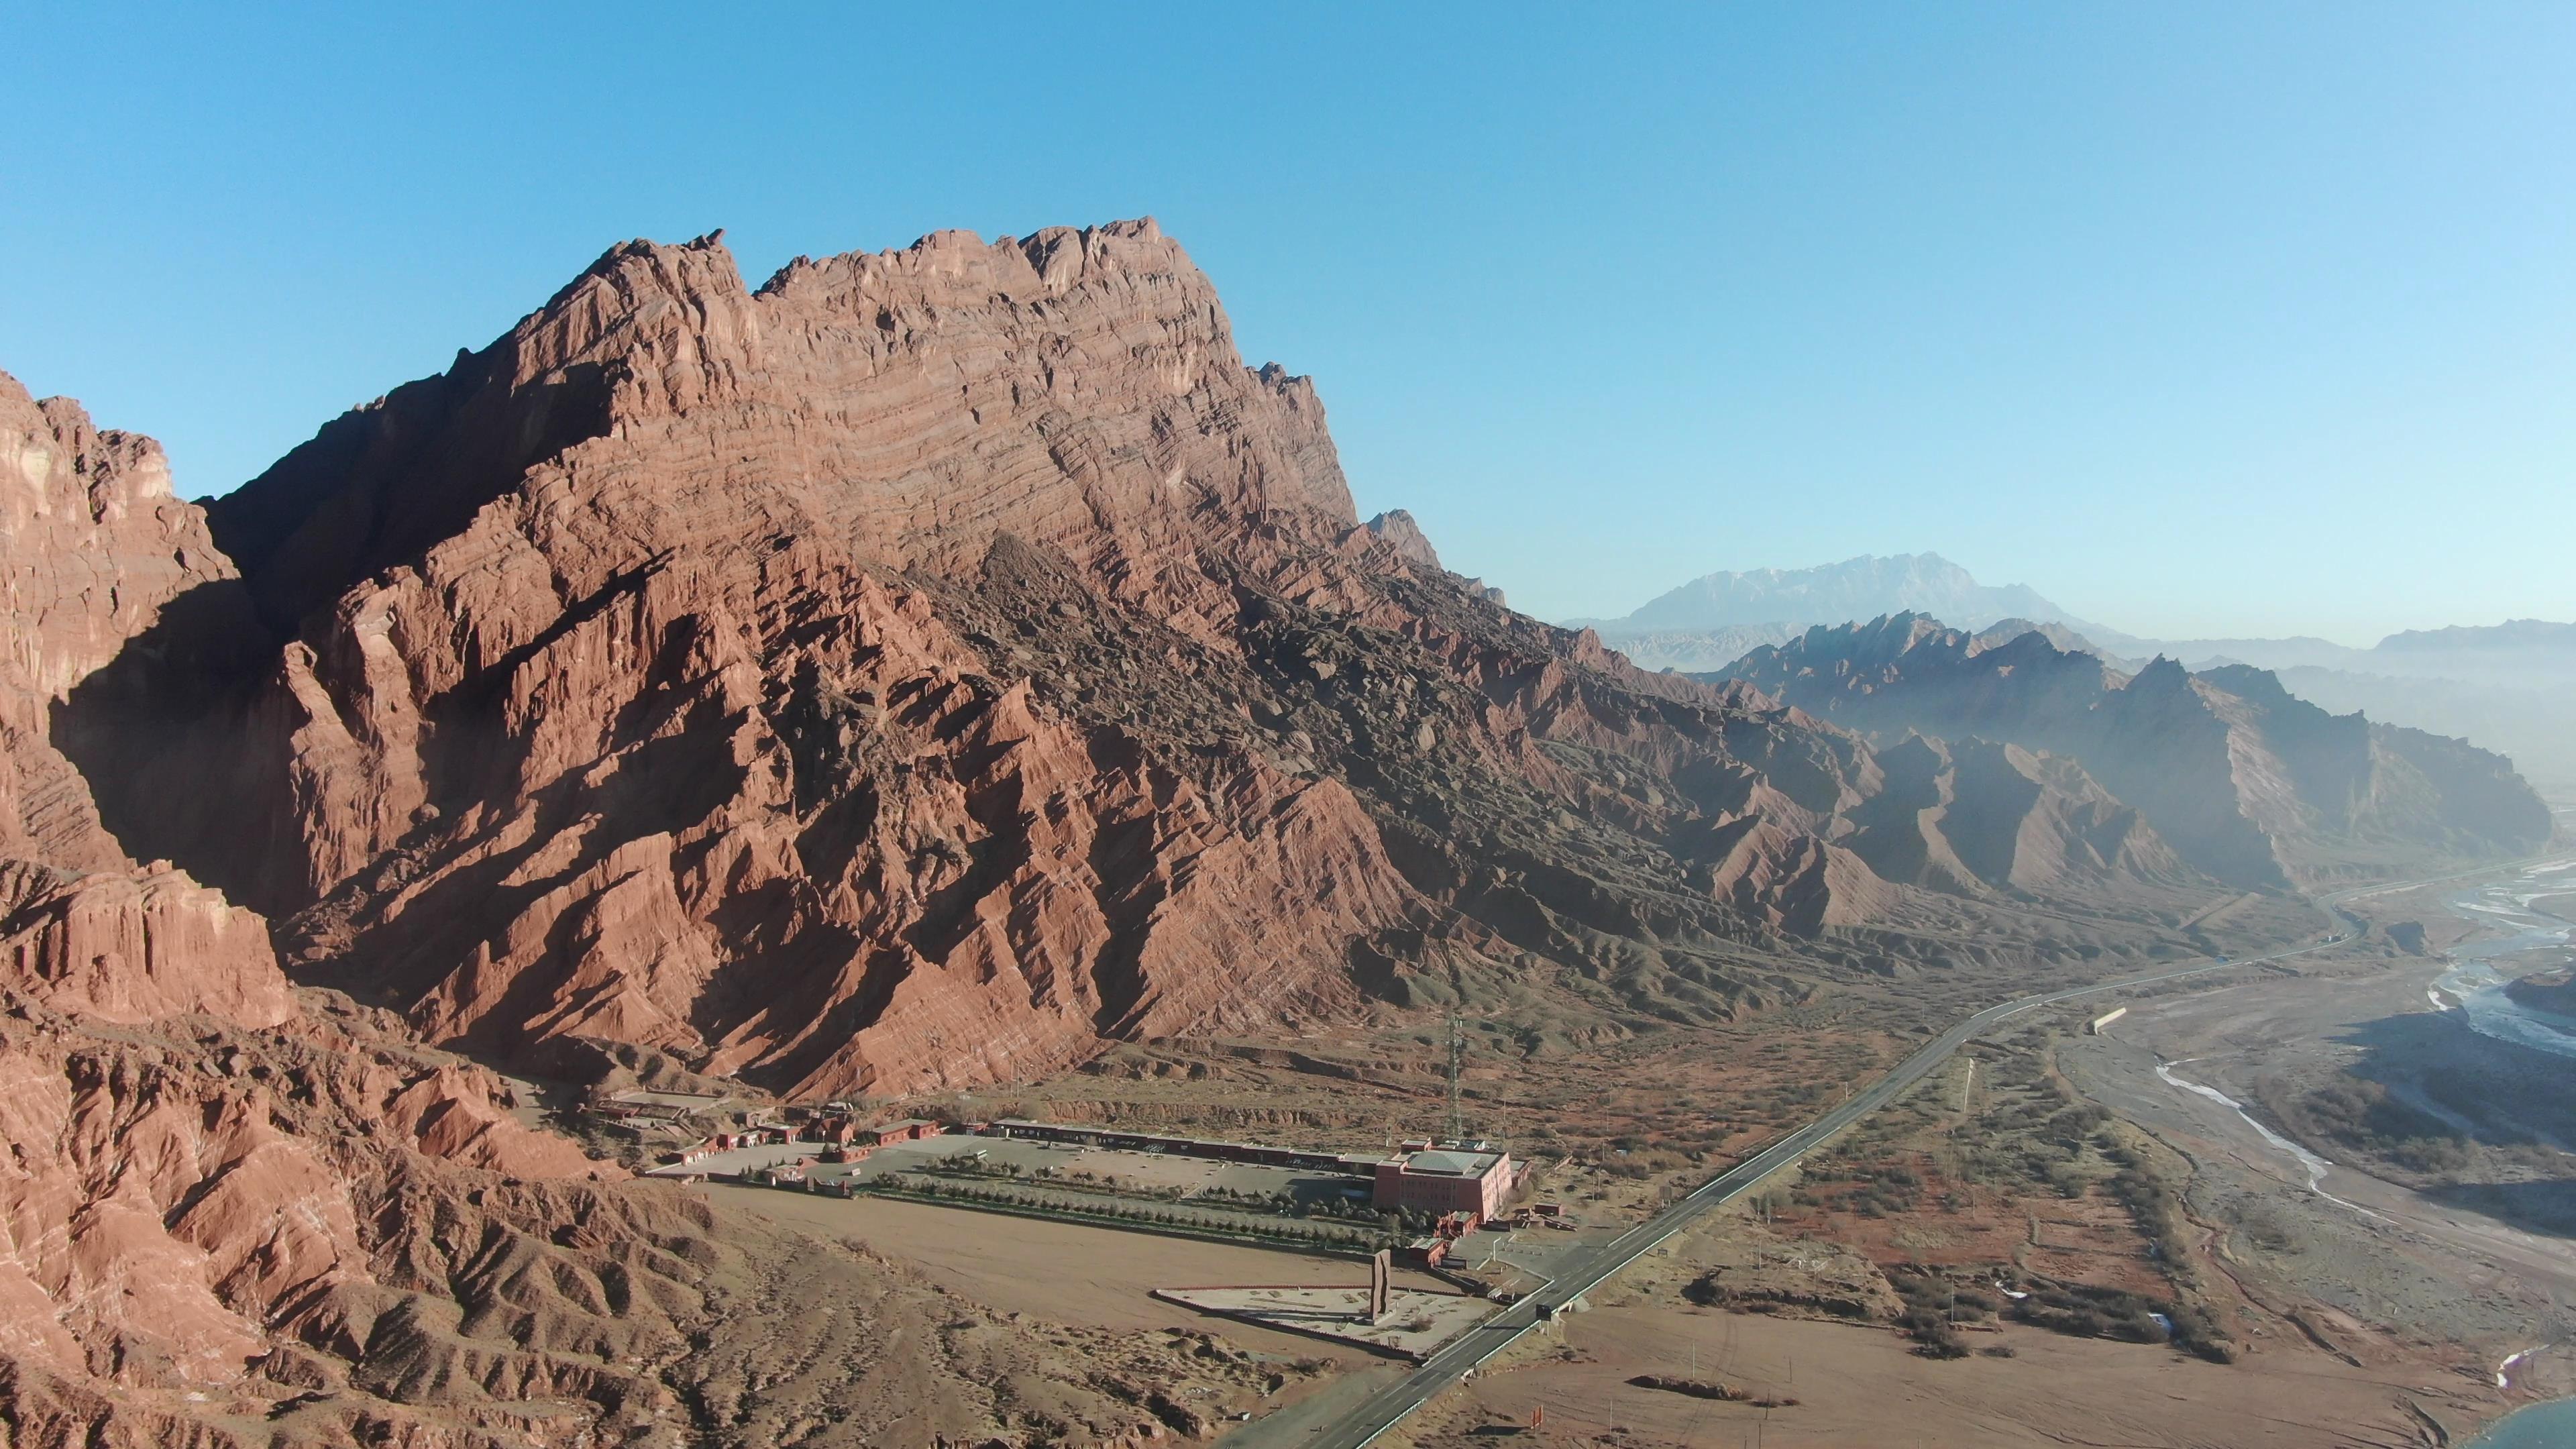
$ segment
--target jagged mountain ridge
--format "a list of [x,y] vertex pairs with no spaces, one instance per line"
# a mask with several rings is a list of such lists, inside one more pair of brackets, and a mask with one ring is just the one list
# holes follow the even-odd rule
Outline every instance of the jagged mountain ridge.
[[2200,668],[2238,662],[2271,670],[2298,696],[2340,714],[2361,710],[2380,720],[2467,739],[2508,755],[2526,777],[2562,788],[2576,783],[2576,737],[2565,724],[2576,712],[2576,625],[2525,619],[2492,626],[2459,626],[2389,635],[2367,650],[2311,639],[2243,639],[2194,641],[2157,647]]
[[2292,697],[2270,673],[2239,665],[2193,673],[2162,657],[2131,676],[2092,654],[2065,649],[2036,629],[2000,643],[1905,612],[1860,624],[1814,628],[1784,646],[1757,648],[1724,674],[1885,741],[1916,733],[1952,740],[1996,740],[2067,757],[2138,812],[2189,865],[2222,883],[2257,889],[2322,884],[2414,849],[2448,850],[2470,858],[2535,849],[2550,837],[2549,812],[2502,758],[2458,741],[2326,711]]
[[208,513],[240,575],[198,588],[59,712],[120,836],[181,861],[277,920],[291,969],[402,1010],[430,1039],[512,1057],[576,1036],[639,1042],[807,1096],[1053,1072],[1118,1037],[1251,1027],[1464,970],[1559,974],[1636,1012],[1725,1017],[1810,990],[1771,964],[1785,940],[1804,940],[1810,973],[1949,954],[1957,916],[1879,878],[1841,842],[1889,782],[1865,744],[1752,692],[1639,673],[1589,637],[1509,614],[1487,590],[1442,571],[1418,529],[1356,520],[1311,386],[1275,368],[1245,368],[1206,280],[1150,221],[986,243],[950,232],[898,252],[797,262],[752,290],[717,240],[620,246],[496,343],[348,415]]
[[[21,1449],[130,1449],[173,1444],[315,1449],[361,1442],[452,1449],[609,1441],[665,1449],[698,1443],[985,1442],[1004,1427],[1052,1440],[1138,1444],[1170,1432],[1173,1412],[1132,1385],[1229,1392],[1264,1369],[1155,1340],[1018,1321],[953,1299],[901,1265],[717,1213],[673,1185],[637,1182],[519,1119],[515,1090],[480,1066],[421,1046],[397,1019],[324,991],[290,989],[261,918],[164,862],[136,866],[102,825],[86,781],[46,731],[68,737],[98,717],[67,705],[133,649],[207,645],[216,626],[258,632],[254,614],[196,506],[171,498],[156,444],[99,429],[69,400],[36,401],[0,373],[0,558],[12,648],[0,668],[0,1141],[0,1438]],[[831,1361],[837,1373],[805,1390],[776,1383],[778,1361]],[[791,1294],[814,1311],[787,1317],[741,1310]],[[906,1395],[849,1395],[847,1382],[904,1382]]]

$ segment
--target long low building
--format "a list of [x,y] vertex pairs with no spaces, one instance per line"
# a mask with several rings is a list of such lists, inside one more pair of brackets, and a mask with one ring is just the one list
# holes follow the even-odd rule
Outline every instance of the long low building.
[[991,1122],[984,1130],[992,1135],[1134,1152],[1162,1153],[1213,1160],[1362,1177],[1369,1177],[1376,1158],[1368,1156],[1357,1157],[1293,1148],[1137,1132],[1094,1125],[1006,1119]]
[[1428,1141],[1412,1143],[1392,1158],[1380,1153],[1353,1155],[1130,1131],[1096,1125],[1005,1119],[986,1124],[981,1130],[991,1135],[1133,1152],[1159,1153],[1360,1178],[1372,1183],[1372,1203],[1380,1209],[1418,1210],[1440,1215],[1459,1213],[1480,1221],[1498,1216],[1525,1172],[1507,1153],[1480,1142],[1442,1146]]

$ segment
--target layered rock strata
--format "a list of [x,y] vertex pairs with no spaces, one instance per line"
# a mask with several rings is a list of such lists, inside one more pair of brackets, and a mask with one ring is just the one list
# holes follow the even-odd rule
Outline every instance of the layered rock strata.
[[[805,1097],[966,1083],[1056,1070],[1117,1037],[1239,1028],[1345,1004],[1371,969],[1596,952],[1600,937],[1664,928],[1719,1012],[1760,998],[1717,959],[1888,915],[1898,897],[1834,840],[1878,779],[1865,747],[1754,697],[1641,675],[1588,639],[1510,616],[1484,588],[1446,573],[1409,520],[1357,523],[1312,387],[1275,367],[1245,368],[1206,280],[1149,221],[986,244],[946,233],[899,252],[796,262],[754,291],[717,241],[621,246],[492,346],[340,420],[211,512],[242,581],[202,592],[204,613],[250,608],[279,642],[248,665],[201,646],[195,670],[137,668],[93,691],[97,773],[133,783],[108,814],[131,844],[184,861],[284,921],[296,968],[405,1011],[433,1040],[511,1055],[569,1036],[635,1041]],[[207,733],[245,743],[193,812],[169,810],[150,761],[209,752],[118,735],[114,720],[196,712]],[[1588,866],[1548,860],[1560,817],[1591,836]]]
[[[15,1446],[333,1446],[360,1442],[452,1449],[585,1444],[981,1442],[998,1434],[1131,1445],[1204,1422],[1137,1384],[1190,1385],[1173,1393],[1245,1392],[1259,1372],[1222,1349],[1027,1326],[954,1303],[904,1270],[847,1248],[717,1221],[706,1205],[670,1185],[636,1183],[524,1120],[517,1089],[476,1064],[419,1046],[397,1018],[287,985],[260,917],[161,861],[137,867],[102,827],[86,781],[43,732],[93,719],[64,708],[136,635],[252,617],[198,510],[170,499],[149,440],[93,431],[72,403],[35,404],[0,377],[0,424],[13,429],[12,529],[0,539],[13,652],[0,666],[11,729],[0,745],[0,1218],[0,1438]],[[830,1360],[854,1382],[903,1382],[893,1397],[776,1383],[771,1365],[796,1356]],[[824,1334],[739,1309],[792,1294],[820,1306]],[[129,680],[106,696],[121,705],[152,697]]]

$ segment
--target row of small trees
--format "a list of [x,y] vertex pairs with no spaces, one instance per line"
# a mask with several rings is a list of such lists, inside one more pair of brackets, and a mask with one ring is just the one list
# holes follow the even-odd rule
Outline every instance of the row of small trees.
[[1283,1190],[1267,1192],[1210,1185],[1193,1191],[1171,1187],[1144,1187],[1084,1170],[1043,1166],[1031,1172],[1014,1162],[986,1160],[964,1152],[937,1160],[924,1170],[946,1176],[1038,1184],[1050,1189],[1111,1198],[1200,1203],[1216,1211],[1302,1219],[1321,1219],[1377,1228],[1409,1236],[1425,1236],[1435,1229],[1439,1215],[1422,1209],[1385,1209],[1335,1193],[1304,1196]]

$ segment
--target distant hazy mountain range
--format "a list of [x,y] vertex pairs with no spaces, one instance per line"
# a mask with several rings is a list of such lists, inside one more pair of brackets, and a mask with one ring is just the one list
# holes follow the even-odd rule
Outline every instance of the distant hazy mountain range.
[[2009,617],[2092,629],[2026,585],[1985,586],[1960,566],[1935,553],[1859,557],[1814,568],[1713,573],[1660,595],[1621,620],[1566,620],[1569,626],[1594,626],[1605,638],[1759,627],[1775,629],[1870,618],[1908,610],[1937,617],[1954,627],[1975,630]]
[[2041,626],[2059,648],[2087,651],[2131,673],[2159,655],[2199,671],[2238,663],[2274,671],[2293,694],[2337,714],[2363,711],[2378,719],[2471,741],[2506,754],[2535,782],[2576,789],[2576,624],[2521,620],[2498,625],[2405,632],[2364,650],[2313,637],[2167,640],[2141,637],[2074,615],[2025,584],[1990,586],[1936,553],[1860,557],[1812,568],[1715,573],[1675,588],[1621,619],[1565,620],[1569,626],[1587,626],[1645,668],[1720,673],[1755,649],[1785,645],[1811,628],[1914,612],[1973,633],[2003,635]]
[[1786,645],[1754,649],[1725,676],[1867,737],[1892,781],[1887,818],[1914,827],[1880,840],[1864,825],[1847,843],[1883,878],[1942,888],[2013,885],[2028,872],[2055,879],[2069,863],[2153,879],[2183,868],[2237,888],[2312,887],[2396,870],[2429,846],[2465,857],[2536,848],[2552,834],[2550,811],[2498,754],[2428,732],[2330,712],[2289,695],[2269,672],[2238,663],[2192,673],[2166,657],[2133,674],[2027,629],[2000,641],[1903,612],[1862,623],[1813,627]]

